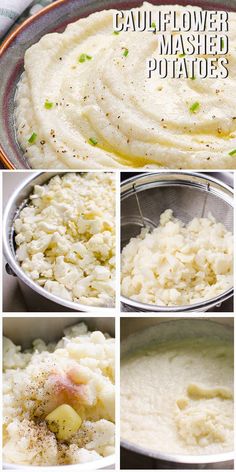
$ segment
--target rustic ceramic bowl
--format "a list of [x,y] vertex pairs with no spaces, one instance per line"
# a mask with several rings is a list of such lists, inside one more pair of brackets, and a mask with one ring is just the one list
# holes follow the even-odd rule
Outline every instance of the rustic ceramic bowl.
[[[127,1],[119,0],[58,0],[29,18],[12,33],[7,38],[0,48],[0,71],[1,75],[0,88],[0,120],[1,124],[0,131],[0,158],[4,166],[10,169],[30,168],[17,142],[14,124],[14,98],[17,84],[23,71],[24,57],[25,52],[30,46],[38,41],[44,35],[51,32],[62,32],[68,24],[88,15],[94,12],[112,8],[119,9],[127,9],[138,6],[142,4],[142,0],[131,0]],[[235,0],[196,0],[151,0],[155,4],[167,4],[196,5],[208,9],[218,9],[236,11],[236,7]]]

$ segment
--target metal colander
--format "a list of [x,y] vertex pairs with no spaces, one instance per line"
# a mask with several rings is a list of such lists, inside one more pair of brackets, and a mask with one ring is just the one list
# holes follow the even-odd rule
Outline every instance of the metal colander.
[[[162,171],[157,173],[149,173],[137,175],[123,182],[121,188],[121,244],[122,248],[128,243],[131,237],[136,237],[140,232],[141,228],[145,227],[152,229],[158,226],[161,213],[167,209],[172,209],[175,217],[179,219],[185,224],[189,222],[195,217],[207,217],[210,212],[217,221],[223,223],[228,230],[233,232],[233,190],[222,182],[210,176],[205,174],[185,172],[174,172]],[[204,311],[221,303],[233,295],[233,288],[212,299],[199,303],[186,306],[165,307],[145,304],[129,299],[125,297],[121,297],[124,311],[160,311],[164,312],[187,311]]]

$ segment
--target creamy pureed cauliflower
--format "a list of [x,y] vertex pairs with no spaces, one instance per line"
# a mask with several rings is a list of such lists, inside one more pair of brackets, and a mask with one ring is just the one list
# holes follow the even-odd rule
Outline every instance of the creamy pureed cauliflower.
[[233,286],[233,236],[222,223],[218,223],[210,213],[207,218],[195,218],[186,225],[173,216],[173,210],[167,209],[160,217],[159,226],[150,232],[146,228],[141,230],[140,236],[131,239],[127,245],[123,248],[121,258],[121,292],[123,296],[145,303],[163,306],[187,305],[210,299],[219,295]]
[[33,193],[29,198],[29,204],[22,209],[14,223],[16,248],[16,257],[25,273],[32,279],[51,293],[64,299],[88,305],[103,306],[113,306],[115,294],[115,176],[111,173],[96,172],[83,174],[69,173],[62,176],[58,175],[52,178],[45,185],[35,185]]
[[[171,454],[215,454],[228,451],[233,451],[234,445],[233,420],[233,343],[223,339],[214,339],[209,331],[209,336],[204,338],[199,337],[179,340],[177,335],[171,340],[149,344],[143,331],[143,348],[136,351],[131,349],[127,351],[123,358],[121,366],[121,438],[142,447]],[[152,333],[155,328],[151,327]]]
[[115,397],[114,374],[114,339],[99,331],[89,332],[85,324],[81,323],[72,327],[65,329],[65,337],[57,344],[46,345],[43,341],[38,339],[34,341],[32,349],[24,352],[9,339],[4,339],[3,363],[4,367],[3,380],[3,461],[10,464],[41,465],[49,465],[83,463],[96,460],[114,453],[114,419]]
[[[25,69],[17,91],[15,117],[18,140],[32,168],[72,168],[76,169],[130,167],[205,168],[235,168],[236,128],[235,110],[236,98],[236,13],[229,13],[229,39],[230,51],[227,56],[229,73],[228,79],[160,79],[155,73],[151,79],[147,79],[146,58],[157,57],[157,40],[153,32],[124,32],[117,35],[113,34],[112,20],[114,10],[95,13],[68,26],[63,34],[54,33],[44,36],[39,42],[28,49],[25,56]],[[141,9],[169,11],[170,5],[154,6],[145,2]],[[191,106],[197,102],[199,106],[197,112],[191,112]],[[177,12],[183,11],[187,7],[175,6]]]

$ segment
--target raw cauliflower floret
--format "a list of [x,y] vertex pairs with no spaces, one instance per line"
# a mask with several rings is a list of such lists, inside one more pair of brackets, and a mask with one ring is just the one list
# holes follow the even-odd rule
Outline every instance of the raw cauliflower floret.
[[14,223],[15,233],[15,241],[17,246],[16,255],[17,259],[28,276],[51,293],[61,298],[87,305],[102,306],[113,306],[115,295],[115,179],[113,173],[69,173],[62,176],[57,175],[44,185],[36,185],[31,196],[29,205],[22,209]]

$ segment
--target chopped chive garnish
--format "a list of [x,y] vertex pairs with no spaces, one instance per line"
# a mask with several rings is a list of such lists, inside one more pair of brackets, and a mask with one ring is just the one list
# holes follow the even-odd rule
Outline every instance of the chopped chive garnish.
[[194,102],[196,103],[193,103],[189,109],[191,113],[195,113],[200,107],[200,106],[199,102]]
[[151,23],[151,28],[155,29],[156,31],[156,23],[154,22]]
[[181,54],[180,53],[178,57],[181,58],[186,56],[186,54],[184,53]]
[[34,131],[28,140],[29,143],[31,144],[35,143],[35,142],[37,138],[37,135]]
[[236,149],[235,149],[230,152],[229,153],[230,156],[232,156],[236,155]]
[[220,43],[221,49],[225,48],[224,47],[224,40],[225,39],[221,38]]
[[98,142],[96,138],[90,137],[88,141],[88,142],[94,146],[98,144]]
[[113,34],[114,35],[119,35],[119,32],[118,31],[114,31]]
[[44,107],[47,109],[51,109],[53,106],[53,102],[49,102],[47,99],[44,104]]
[[194,76],[190,77],[191,80],[195,80],[196,78],[197,77]]
[[124,48],[123,56],[126,57],[128,56],[129,50],[126,48]]
[[81,63],[83,63],[87,60],[91,60],[92,58],[93,57],[84,53],[83,53],[79,56],[78,61]]

